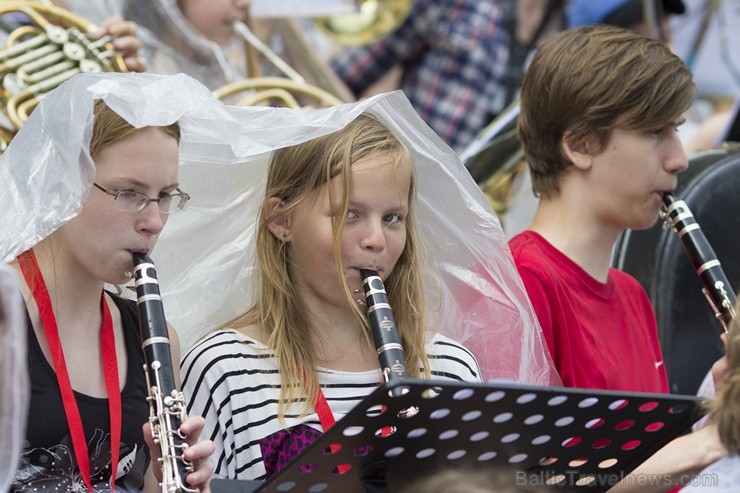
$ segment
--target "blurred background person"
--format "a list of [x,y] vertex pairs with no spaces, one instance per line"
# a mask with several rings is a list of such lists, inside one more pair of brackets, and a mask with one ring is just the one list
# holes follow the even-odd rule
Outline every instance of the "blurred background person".
[[227,83],[243,79],[247,76],[246,51],[244,42],[235,31],[234,24],[244,18],[249,8],[249,0],[124,0],[121,10],[123,17],[139,25],[138,33],[143,45],[143,53],[150,71],[161,74],[171,74],[183,72],[195,78],[212,90]]
[[697,102],[692,109],[691,119],[702,123],[716,113],[722,113],[730,109],[740,93],[740,53],[737,49],[740,44],[740,32],[735,28],[740,22],[740,0],[683,0],[686,7],[685,15],[671,17],[672,44],[676,52],[693,72],[698,91]]
[[[510,63],[514,40],[518,4],[528,4],[537,8],[526,9],[528,24],[543,27],[521,31],[533,34],[549,23],[560,2],[524,2],[512,0],[417,0],[412,3],[410,13],[402,24],[388,36],[372,44],[344,49],[332,59],[331,66],[357,97],[366,96],[371,85],[393,70],[400,70],[399,86],[428,125],[454,149],[459,151],[473,139],[513,98],[520,83],[520,69],[513,69]],[[518,40],[527,45],[532,40]],[[517,57],[520,67],[524,60]]]

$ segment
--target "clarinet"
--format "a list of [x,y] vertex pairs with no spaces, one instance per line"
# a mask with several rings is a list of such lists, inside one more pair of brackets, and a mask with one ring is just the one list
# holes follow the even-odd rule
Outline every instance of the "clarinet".
[[[363,287],[366,299],[368,317],[383,376],[386,383],[394,383],[407,378],[406,364],[393,313],[388,300],[383,281],[375,271],[362,269],[361,274],[363,278]],[[398,397],[409,391],[407,388],[396,386],[391,391],[391,396]]]
[[144,368],[147,383],[151,430],[154,441],[161,449],[162,482],[160,484],[162,493],[198,492],[185,481],[187,474],[193,471],[193,465],[182,457],[182,453],[188,446],[183,435],[179,431],[180,426],[187,418],[184,396],[176,387],[170,350],[170,342],[155,268],[150,258],[144,253],[133,253],[139,322],[145,362]]
[[727,333],[731,321],[736,317],[735,309],[736,297],[716,255],[690,210],[684,200],[665,194],[660,214],[664,222],[664,226],[673,230],[678,236],[695,270],[699,276],[704,286],[702,290],[713,312]]

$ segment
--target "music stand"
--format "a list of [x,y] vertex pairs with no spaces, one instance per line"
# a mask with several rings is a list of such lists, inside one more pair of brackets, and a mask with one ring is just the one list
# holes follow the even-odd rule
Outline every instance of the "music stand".
[[[395,492],[410,481],[444,467],[506,467],[518,470],[517,479],[563,491],[604,492],[671,440],[686,430],[698,417],[698,398],[686,396],[530,386],[511,383],[472,383],[409,380],[379,387],[319,439],[281,471],[255,490],[260,493],[286,492],[333,493]],[[407,386],[409,392],[400,397],[391,397],[388,390],[397,385]],[[404,418],[403,413],[410,409],[418,411]]]

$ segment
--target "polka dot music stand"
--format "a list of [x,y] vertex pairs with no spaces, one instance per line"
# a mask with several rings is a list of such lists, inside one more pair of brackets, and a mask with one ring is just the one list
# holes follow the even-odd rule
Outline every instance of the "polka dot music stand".
[[517,479],[561,491],[604,492],[669,441],[687,430],[698,417],[698,399],[685,396],[526,386],[510,383],[473,384],[409,380],[403,383],[410,391],[401,397],[390,397],[387,384],[377,389],[316,442],[279,473],[258,488],[258,492],[358,493],[398,491],[405,483],[443,467],[487,467],[516,469]]

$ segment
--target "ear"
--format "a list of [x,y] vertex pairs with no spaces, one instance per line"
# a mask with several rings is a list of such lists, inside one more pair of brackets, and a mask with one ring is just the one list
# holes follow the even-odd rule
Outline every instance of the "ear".
[[569,134],[565,134],[561,142],[564,153],[575,167],[584,170],[589,169],[592,164],[592,159],[596,152],[596,146],[592,136],[575,137]]
[[[268,230],[280,241],[290,241],[290,224],[289,217],[286,215],[268,223],[267,226]],[[285,207],[285,201],[277,197],[269,197],[263,202],[262,209],[263,217],[268,217],[277,210]]]

